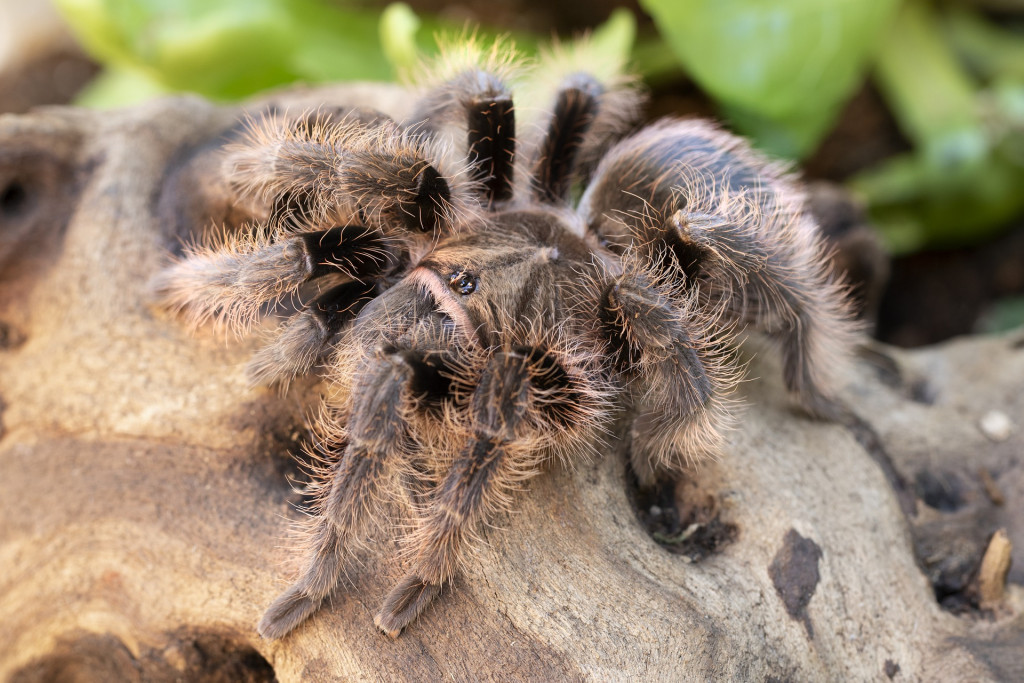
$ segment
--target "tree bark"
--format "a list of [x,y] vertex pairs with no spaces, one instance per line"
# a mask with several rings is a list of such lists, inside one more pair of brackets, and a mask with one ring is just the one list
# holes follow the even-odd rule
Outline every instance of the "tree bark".
[[[237,126],[239,111],[180,97],[114,113],[55,108],[0,120],[0,678],[7,680],[579,680],[1007,680],[1024,678],[1024,461],[1024,336],[965,339],[913,353],[871,345],[850,372],[843,397],[859,417],[846,425],[810,421],[793,408],[782,387],[776,353],[749,340],[742,353],[754,358],[740,394],[748,406],[720,461],[701,464],[676,491],[689,540],[653,538],[648,530],[659,515],[646,493],[632,491],[622,439],[613,439],[602,458],[545,473],[519,495],[516,510],[488,532],[461,579],[394,642],[375,632],[372,617],[401,570],[386,526],[331,601],[289,637],[263,642],[254,629],[261,613],[289,579],[289,524],[298,518],[295,461],[323,385],[310,378],[285,393],[247,387],[241,366],[257,345],[203,331],[194,337],[150,302],[148,282],[182,243],[222,224],[236,224],[254,209],[234,204],[219,171],[219,149]],[[360,103],[399,112],[406,104],[397,90],[357,87],[282,93],[248,107],[299,110],[319,102]],[[979,567],[994,532],[1006,530],[989,555],[1016,560],[1003,587],[998,566]]]

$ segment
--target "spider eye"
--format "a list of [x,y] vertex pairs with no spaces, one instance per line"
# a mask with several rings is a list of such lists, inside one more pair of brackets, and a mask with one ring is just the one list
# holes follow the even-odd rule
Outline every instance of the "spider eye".
[[474,275],[465,271],[456,271],[450,276],[449,285],[453,290],[462,295],[467,295],[471,294],[476,290],[478,283],[478,278]]

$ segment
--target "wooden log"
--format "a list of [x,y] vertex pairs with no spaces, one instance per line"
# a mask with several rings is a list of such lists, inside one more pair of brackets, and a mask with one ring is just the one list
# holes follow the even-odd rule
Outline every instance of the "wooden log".
[[[692,544],[675,554],[641,523],[659,516],[645,496],[632,492],[622,440],[613,440],[603,457],[537,478],[470,561],[463,577],[394,642],[374,631],[372,616],[399,573],[392,534],[379,533],[330,603],[290,636],[270,643],[254,631],[260,613],[287,583],[289,522],[296,519],[295,459],[322,386],[310,379],[285,394],[247,387],[242,367],[255,344],[188,332],[149,302],[149,279],[187,239],[252,211],[232,202],[218,173],[219,149],[240,111],[178,97],[115,113],[56,108],[0,120],[0,678],[6,680],[708,680],[1006,680],[1023,678],[1024,486],[1024,340],[1018,336],[963,340],[912,353],[876,346],[857,363],[843,394],[861,420],[850,426],[810,421],[790,406],[775,354],[750,342],[743,351],[755,357],[741,394],[748,407],[720,462],[705,463],[678,489]],[[1004,527],[1015,556],[999,611],[972,604],[969,587],[990,535]],[[316,102],[369,102],[393,111],[404,106],[401,92],[360,87],[275,94],[269,103],[296,111]],[[978,425],[990,410],[1002,411],[1012,423],[1008,438],[993,442]],[[977,471],[985,468],[1003,495],[1002,505],[994,505]],[[894,486],[902,480],[910,506],[906,515]]]

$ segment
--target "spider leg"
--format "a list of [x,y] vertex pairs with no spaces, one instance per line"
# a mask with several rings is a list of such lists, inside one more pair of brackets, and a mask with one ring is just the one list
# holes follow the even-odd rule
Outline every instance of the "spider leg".
[[448,382],[440,374],[443,364],[438,353],[430,355],[412,350],[384,349],[374,355],[359,375],[353,400],[354,409],[348,425],[348,444],[331,477],[331,485],[316,506],[318,514],[311,533],[304,566],[297,581],[276,599],[266,611],[258,626],[259,633],[265,638],[274,639],[284,636],[314,612],[337,585],[342,574],[347,546],[358,539],[391,465],[414,447],[406,417],[415,407],[425,389]]
[[[393,638],[423,611],[444,585],[452,580],[461,564],[466,543],[482,520],[495,510],[507,507],[516,485],[534,474],[543,456],[538,454],[536,436],[547,431],[543,425],[562,423],[558,415],[573,411],[572,402],[580,391],[585,391],[551,352],[539,347],[520,347],[494,353],[485,366],[470,400],[470,438],[435,493],[424,518],[409,542],[412,559],[410,570],[389,594],[375,620],[377,627]],[[562,429],[573,429],[563,424]]]
[[[301,115],[288,123],[296,138],[300,140],[305,139],[311,144],[327,139],[330,128],[348,123],[362,125],[369,129],[379,126],[395,124],[392,118],[377,110],[360,107],[336,106],[325,106]],[[274,229],[284,233],[295,232],[305,232],[318,223],[316,200],[316,193],[311,193],[302,188],[291,188],[274,198],[268,222]]]
[[334,286],[317,297],[300,312],[283,324],[274,341],[259,351],[248,364],[247,371],[252,385],[283,383],[308,371],[329,354],[337,337],[355,318],[367,303],[377,295],[377,285],[354,280]]
[[[641,275],[626,274],[608,283],[601,295],[598,316],[613,355],[615,366],[634,398],[633,444],[631,454],[634,471],[643,485],[652,484],[658,472],[680,473],[688,462],[717,453],[724,433],[731,423],[729,396],[738,380],[738,370],[725,361],[722,342],[712,338],[710,321],[698,314],[693,296],[681,307],[669,293]],[[716,335],[725,335],[725,330],[717,330]]]
[[560,204],[568,201],[578,154],[588,132],[598,115],[604,90],[602,84],[589,74],[577,73],[566,78],[556,95],[555,105],[544,136],[534,155],[532,192],[538,201],[550,204]]
[[[787,387],[810,415],[829,420],[842,420],[849,410],[834,394],[838,371],[846,361],[859,328],[852,318],[846,288],[836,283],[832,275],[823,269],[824,253],[817,247],[815,262],[780,273],[768,273],[755,284],[760,287],[759,297],[780,302],[766,310],[764,329],[781,344],[783,360],[783,377]],[[786,284],[780,287],[776,283],[780,280]]]
[[[835,420],[844,414],[844,407],[831,396],[835,370],[843,364],[856,332],[844,291],[826,265],[828,261],[813,224],[808,219],[785,207],[773,212],[756,211],[735,198],[716,212],[677,210],[669,219],[651,227],[656,236],[650,239],[662,249],[664,271],[681,270],[684,283],[707,289],[702,294],[712,308],[722,308],[725,315],[739,321],[749,321],[780,344],[783,358],[783,376],[788,390],[795,395],[810,415]],[[760,222],[759,228],[752,228],[750,221]]]
[[546,204],[561,205],[570,203],[575,186],[585,186],[602,158],[610,147],[640,123],[644,97],[634,78],[622,74],[622,64],[602,52],[591,41],[578,41],[569,49],[558,47],[542,55],[537,71],[556,86],[548,97],[553,103],[546,121],[540,127],[540,135],[526,141],[532,182],[529,191],[535,200]]
[[262,306],[296,292],[306,282],[332,274],[363,280],[373,280],[399,264],[393,244],[377,232],[361,225],[347,225],[273,239],[268,230],[257,230],[251,233],[226,236],[220,245],[194,248],[188,255],[159,274],[154,283],[156,292],[169,308],[185,312],[192,323],[197,326],[211,319],[230,328],[243,331],[257,318]]
[[251,123],[246,139],[232,146],[227,168],[241,194],[273,200],[281,211],[296,203],[303,222],[318,224],[335,215],[369,224],[385,233],[397,233],[409,241],[426,234],[426,241],[452,230],[473,214],[474,203],[461,186],[465,168],[446,159],[442,148],[423,135],[404,129],[388,118],[367,123],[356,117],[346,117],[339,121],[312,127],[293,126],[275,117]]
[[844,408],[832,395],[836,371],[844,364],[856,332],[844,288],[835,281],[813,222],[786,206],[769,213],[745,212],[748,216],[759,215],[760,229],[752,229],[748,223],[729,216],[729,206],[716,214],[679,211],[665,224],[661,234],[671,246],[686,282],[706,284],[711,305],[724,307],[726,315],[740,321],[752,321],[756,327],[780,343],[783,360],[783,376],[788,390],[794,394],[810,415],[835,420],[844,414]]
[[[724,314],[740,321],[752,321],[756,327],[780,343],[783,359],[783,376],[788,390],[795,395],[810,415],[837,420],[845,409],[831,396],[835,370],[843,364],[856,332],[844,291],[826,265],[828,261],[813,224],[806,218],[784,206],[779,211],[761,212],[736,206],[744,202],[733,201],[716,213],[680,210],[662,224],[658,239],[671,248],[675,267],[682,269],[685,282],[707,287],[706,296],[711,306],[725,307]],[[760,229],[752,229],[751,220],[761,223]]]
[[470,165],[470,177],[483,187],[487,206],[511,199],[513,191],[516,125],[513,99],[501,75],[485,68],[471,67],[458,72],[426,93],[420,101],[410,121],[416,122],[416,128],[431,136],[437,135],[444,126],[464,126],[466,131],[466,157]]
[[[290,125],[273,117],[251,127],[247,141],[234,147],[231,159],[237,183],[243,192],[275,198],[270,223],[239,234],[224,236],[218,244],[195,248],[187,257],[158,276],[155,290],[169,308],[186,311],[195,326],[210,319],[243,332],[258,318],[263,306],[297,292],[307,282],[330,275],[334,285],[340,276],[365,282],[383,281],[390,272],[428,251],[436,238],[474,215],[454,177],[443,177],[436,168],[442,158],[438,147],[399,128],[392,120],[356,110],[339,115],[304,119]],[[282,327],[280,337],[253,360],[249,375],[255,382],[286,381],[323,358],[343,323],[351,320],[374,291],[372,285],[344,284],[330,289]],[[352,223],[323,231],[316,227],[346,216]]]
[[803,211],[803,196],[784,171],[753,152],[744,142],[704,122],[667,120],[649,127],[618,144],[602,163],[580,204],[589,228],[618,253],[633,248],[643,251],[663,276],[672,276],[699,294],[702,304],[736,322],[748,323],[782,343],[785,382],[811,415],[837,417],[843,410],[832,396],[836,372],[845,362],[856,333],[843,288],[829,270],[818,228]]
[[492,206],[497,202],[511,200],[514,176],[515,136],[515,114],[511,96],[475,98],[467,108],[468,120],[467,130],[468,158],[471,164],[473,178],[486,186],[487,205]]

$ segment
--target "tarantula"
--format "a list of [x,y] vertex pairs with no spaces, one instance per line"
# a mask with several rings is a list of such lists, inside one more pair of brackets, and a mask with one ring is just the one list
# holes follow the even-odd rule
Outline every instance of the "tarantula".
[[242,331],[270,305],[295,295],[307,298],[249,365],[255,383],[279,383],[321,367],[329,388],[313,449],[325,457],[298,579],[268,609],[258,627],[263,637],[281,638],[317,610],[341,579],[348,553],[384,501],[399,501],[414,526],[404,539],[406,573],[387,596],[374,623],[396,637],[454,577],[484,520],[512,504],[513,494],[552,458],[571,463],[594,452],[611,420],[624,409],[632,415],[631,465],[642,483],[681,473],[689,461],[716,454],[733,418],[733,391],[741,373],[731,352],[739,327],[753,328],[781,342],[786,385],[812,415],[836,416],[832,371],[842,362],[853,333],[842,288],[829,271],[816,226],[805,213],[795,181],[740,140],[705,121],[666,119],[630,134],[641,102],[630,82],[568,70],[535,132],[517,137],[510,78],[515,65],[497,49],[450,67],[428,87],[406,123],[367,109],[349,108],[250,122],[248,134],[229,154],[228,170],[240,195],[259,198],[270,207],[268,220],[191,251],[159,277],[159,289],[170,307],[185,311],[196,324],[210,319]]

